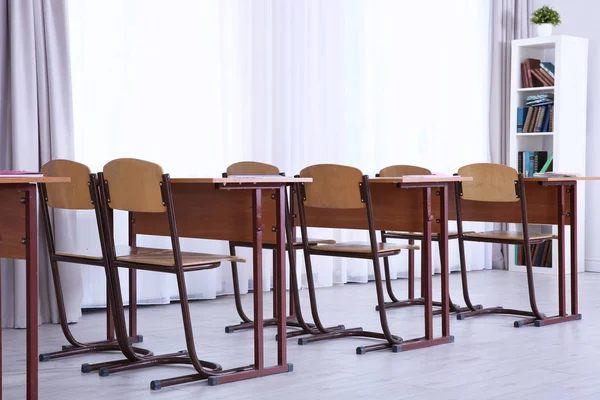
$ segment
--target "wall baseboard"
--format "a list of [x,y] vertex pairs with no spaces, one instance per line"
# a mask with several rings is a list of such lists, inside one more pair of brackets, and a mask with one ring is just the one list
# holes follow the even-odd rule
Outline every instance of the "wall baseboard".
[[585,271],[588,272],[600,272],[600,259],[587,259],[587,257],[584,261]]

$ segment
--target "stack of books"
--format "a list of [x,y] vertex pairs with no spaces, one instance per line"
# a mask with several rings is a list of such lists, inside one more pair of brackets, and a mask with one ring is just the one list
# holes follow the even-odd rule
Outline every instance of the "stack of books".
[[548,153],[545,151],[518,151],[518,172],[522,174],[525,177],[533,177],[534,174],[545,173],[552,171],[553,154],[552,153],[548,159]]
[[517,111],[517,133],[540,132],[553,132],[553,116],[554,102],[553,93],[541,93],[532,95],[526,97],[524,107],[519,107]]
[[528,88],[537,87],[554,86],[555,82],[555,72],[554,65],[550,62],[542,62],[538,59],[527,58],[521,65],[521,72],[522,88]]

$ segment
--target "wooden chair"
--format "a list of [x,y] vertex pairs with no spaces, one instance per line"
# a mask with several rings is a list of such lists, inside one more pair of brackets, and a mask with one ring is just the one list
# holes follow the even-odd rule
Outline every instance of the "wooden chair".
[[[47,244],[60,323],[64,336],[70,344],[59,351],[39,355],[39,360],[44,361],[92,352],[109,351],[116,351],[120,350],[114,334],[115,327],[113,321],[110,291],[107,283],[107,309],[106,340],[89,343],[83,343],[75,339],[69,327],[65,309],[64,299],[58,263],[89,265],[103,267],[107,267],[107,261],[103,239],[103,228],[101,224],[101,213],[98,198],[98,188],[96,175],[91,173],[87,166],[73,161],[65,160],[54,160],[45,164],[41,169],[44,175],[50,177],[71,177],[71,183],[42,183],[38,185],[39,196],[41,200],[40,213]],[[97,222],[99,239],[98,248],[89,250],[72,252],[58,251],[56,249],[49,208],[58,209],[94,211]],[[150,354],[149,350],[133,348],[135,352],[144,355]],[[130,342],[142,342],[142,336],[128,338]],[[121,254],[126,253],[129,249],[120,247],[117,251]],[[135,297],[130,297],[130,301],[135,301]]]
[[[457,314],[459,320],[479,315],[490,314],[506,314],[530,317],[524,320],[514,321],[515,328],[546,318],[544,314],[540,313],[536,303],[531,250],[531,245],[558,238],[551,234],[545,234],[529,233],[526,196],[523,176],[514,169],[504,165],[485,163],[462,166],[458,171],[458,175],[472,177],[473,181],[455,185],[455,192],[458,234],[463,292],[464,299],[470,311]],[[499,306],[495,307],[476,309],[472,304],[468,290],[464,245],[465,241],[520,245],[524,246],[527,276],[528,290],[531,311],[508,309]],[[522,232],[489,231],[479,232],[463,232],[462,223],[462,208],[465,202],[518,202],[521,213]]]
[[[99,370],[100,376],[106,376],[112,373],[160,364],[191,364],[198,372],[192,380],[204,379],[223,369],[217,364],[200,360],[197,356],[186,286],[185,277],[186,272],[205,270],[218,267],[221,262],[245,262],[242,258],[224,255],[187,252],[181,251],[180,246],[169,174],[164,174],[160,165],[141,160],[124,158],[111,161],[104,166],[102,176],[100,174],[103,217],[104,221],[109,221],[113,210],[144,213],[162,213],[168,221],[170,229],[171,249],[145,248],[135,248],[127,255],[119,255],[116,251],[114,237],[111,231],[105,232],[111,282],[115,293],[115,307],[121,310],[119,317],[124,318],[122,311],[123,307],[118,272],[118,268],[125,268],[152,271],[176,275],[187,350],[165,355],[148,357],[138,357],[132,353],[127,343],[122,343],[122,349],[128,359],[118,366],[105,366],[101,363],[90,367]],[[152,383],[152,388],[157,389],[156,384]]]
[[[272,165],[258,162],[247,161],[243,161],[229,165],[225,173],[223,173],[223,177],[239,175],[239,176],[258,175],[279,175],[286,176],[277,167]],[[240,330],[253,328],[253,322],[246,314],[243,309],[240,292],[238,271],[236,261],[231,261],[235,305],[242,322],[236,325],[225,326],[225,332],[230,333]],[[313,325],[305,322],[303,318],[301,309],[296,313],[294,295],[290,296],[289,316],[286,323],[288,327],[301,328],[301,330],[287,333],[287,337],[292,337],[301,335],[308,332],[304,330],[304,327],[316,328]],[[289,256],[290,268],[290,285],[297,284],[295,254],[296,250],[302,249],[302,242],[301,238],[296,236],[295,231],[290,234],[294,239],[292,246],[294,250]],[[229,241],[230,256],[236,257],[236,247],[241,247],[252,248],[253,244],[249,242],[243,242]],[[336,240],[309,238],[309,245],[328,244],[333,244]],[[277,254],[275,244],[264,243],[263,248],[272,250],[273,258],[273,266],[275,266]],[[274,318],[277,313],[274,301],[273,318],[264,321],[264,326],[276,326],[277,320]],[[288,222],[290,222],[290,215],[294,214],[288,210]],[[273,295],[276,299],[277,293],[273,289]],[[339,329],[344,328],[341,326],[330,329]],[[293,232],[296,227],[292,227]]]
[[[341,165],[321,164],[308,167],[301,171],[300,177],[312,177],[313,183],[299,186],[296,193],[299,215],[312,315],[318,330],[312,336],[299,339],[299,345],[329,339],[355,336],[382,339],[386,342],[356,348],[357,354],[364,354],[368,352],[392,347],[396,351],[401,349],[403,339],[392,334],[388,325],[380,269],[379,258],[397,255],[403,249],[418,249],[418,247],[409,245],[384,243],[378,243],[376,236],[368,175],[363,175],[359,169]],[[371,260],[374,268],[375,284],[379,310],[380,321],[383,333],[364,331],[360,327],[336,332],[326,329],[319,318],[311,260],[312,255],[355,258]],[[339,217],[339,225],[326,227],[331,228],[344,228],[343,220],[350,215],[358,220],[362,220],[369,233],[370,242],[366,243],[356,242],[347,242],[314,246],[309,245],[307,232],[308,226],[320,226],[317,211],[323,214],[323,209],[334,218]]]
[[[401,300],[397,298],[393,291],[388,257],[383,257],[387,293],[392,301],[384,303],[386,308],[393,308],[417,305],[424,305],[423,292],[421,288],[421,297],[415,299],[414,290],[414,284],[415,278],[414,271],[414,249],[408,249],[408,300]],[[382,169],[376,176],[379,177],[399,177],[407,175],[431,175],[431,171],[425,168],[409,165],[394,165]],[[414,245],[415,240],[422,241],[423,237],[421,232],[381,231],[381,241],[386,244],[388,239],[399,239],[408,240],[408,245]],[[465,307],[461,307],[455,304],[450,299],[450,311],[455,312],[468,311],[469,309]],[[432,233],[432,241],[437,241],[441,251],[441,244],[438,233]],[[459,233],[450,231],[448,235],[448,239],[457,239]],[[441,307],[441,301],[434,301],[432,305]],[[482,308],[478,304],[477,309]],[[434,314],[440,313],[437,310]]]

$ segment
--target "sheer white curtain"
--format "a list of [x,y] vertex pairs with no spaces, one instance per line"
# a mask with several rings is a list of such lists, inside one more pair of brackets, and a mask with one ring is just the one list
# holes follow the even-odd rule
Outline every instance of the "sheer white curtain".
[[[305,0],[301,1],[183,0],[169,2],[168,8],[162,1],[113,0],[109,1],[71,0],[70,8],[76,159],[99,171],[108,160],[118,157],[145,158],[159,163],[173,176],[218,176],[230,163],[244,159],[273,163],[290,176],[311,163],[332,162],[356,166],[371,175],[389,164],[409,163],[452,174],[462,164],[489,160],[488,142],[489,74],[489,1],[456,0],[452,1],[402,2],[391,0]],[[369,263],[353,260],[344,261],[321,258],[315,268],[317,285],[324,286],[351,281],[365,282],[373,276]],[[232,292],[230,268],[226,264],[220,269],[189,274],[189,293],[196,298],[210,298]],[[138,278],[140,303],[166,303],[177,295],[172,278],[144,272]],[[103,306],[102,272],[91,268],[84,271],[84,306]],[[476,244],[467,248],[470,269],[490,268],[490,247]],[[183,248],[227,253],[226,243],[201,240],[183,240]],[[363,232],[318,232],[340,240],[365,237]],[[117,240],[126,243],[125,216],[116,215]],[[241,282],[243,291],[250,287],[250,262],[242,268]],[[167,239],[144,237],[139,244],[168,246]],[[265,287],[271,287],[270,257],[265,257]],[[396,259],[392,264],[398,277],[405,273],[406,262]],[[80,246],[91,246],[97,236],[79,236]],[[458,268],[457,246],[451,246],[451,268]],[[92,228],[93,220],[80,217],[79,223]]]

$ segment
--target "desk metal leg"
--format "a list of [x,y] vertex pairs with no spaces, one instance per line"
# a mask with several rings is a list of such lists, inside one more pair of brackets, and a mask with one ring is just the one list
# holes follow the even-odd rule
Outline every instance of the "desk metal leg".
[[577,221],[577,184],[575,183],[570,188],[570,195],[571,211],[570,215],[571,219],[571,314],[581,319],[581,314],[578,313],[578,257],[577,252],[578,248],[577,239],[578,224]]
[[448,237],[448,200],[447,187],[443,186],[440,190],[440,238],[439,236],[441,267],[441,287],[442,299],[441,303],[442,309],[442,336],[446,337],[450,336],[450,323],[449,319],[450,307],[449,278]]
[[432,226],[431,199],[431,188],[427,187],[423,189],[423,233],[421,261],[422,265],[422,294],[425,300],[424,303],[425,308],[424,312],[425,320],[425,339],[429,340],[433,339],[432,288],[432,259],[431,255],[432,239]]
[[262,282],[263,278],[262,267],[262,208],[261,189],[254,190],[253,203],[254,216],[253,221],[253,287],[254,309],[254,366],[258,369],[263,369],[264,365],[264,346],[263,323],[263,287]]
[[37,203],[35,185],[28,185],[27,189],[23,191],[24,196],[20,199],[26,206],[26,221],[27,229],[25,241],[27,254],[26,265],[26,277],[27,293],[26,308],[27,330],[27,348],[26,352],[27,362],[27,400],[38,399],[38,306],[37,302],[38,284],[38,266],[37,217]]
[[[252,369],[237,371],[229,374],[225,371],[208,378],[208,384],[212,386],[223,383],[231,382],[278,373],[289,372],[293,370],[293,365],[287,364],[286,351],[286,340],[278,340],[278,362],[276,366],[264,367],[263,305],[262,278],[262,218],[261,189],[255,189],[253,199],[254,217],[253,221],[254,235],[253,259],[254,287],[253,293],[254,299],[254,364]],[[278,189],[277,198],[277,223],[276,227],[277,233],[277,275],[276,283],[278,287],[277,294],[277,330],[279,338],[284,336],[286,327],[285,275],[285,205],[284,201],[285,197],[284,188]]]
[[[570,321],[579,320],[583,317],[578,312],[578,286],[577,231],[577,183],[572,184],[557,186],[559,198],[559,229],[558,227],[559,261],[558,292],[559,296],[559,313],[558,315],[525,322],[532,323],[537,327]],[[570,231],[571,271],[571,314],[567,314],[566,309],[566,289],[565,246],[565,216],[569,214],[571,221]],[[570,197],[571,209],[567,212],[564,207],[565,199],[565,190],[569,193]]]

